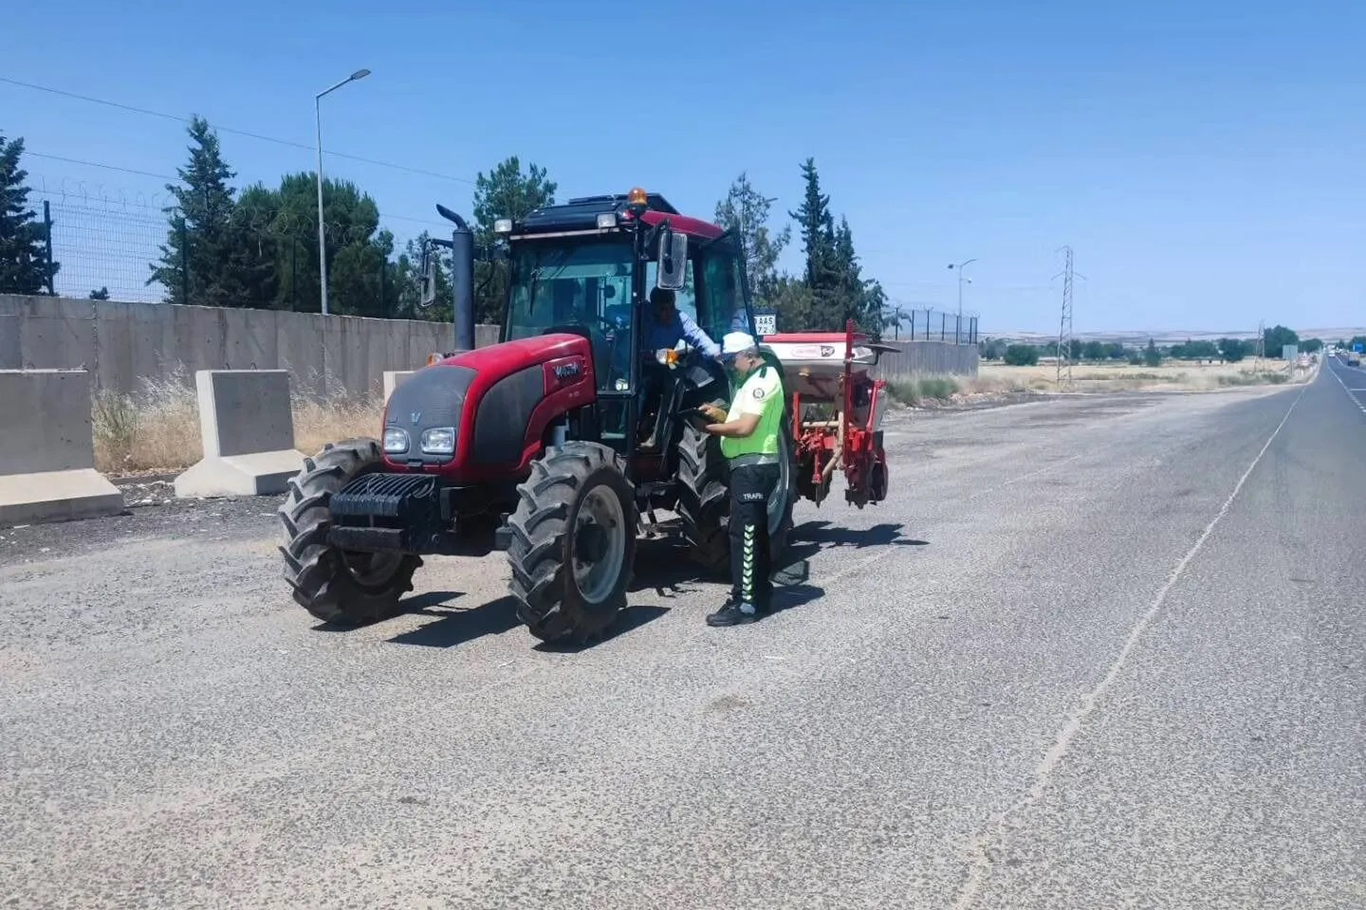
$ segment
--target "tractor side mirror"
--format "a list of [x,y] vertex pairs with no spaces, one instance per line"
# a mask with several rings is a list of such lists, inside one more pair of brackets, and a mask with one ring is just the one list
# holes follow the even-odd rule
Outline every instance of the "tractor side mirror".
[[425,242],[422,248],[420,270],[422,276],[421,281],[421,293],[419,305],[423,308],[430,308],[436,301],[436,273],[437,257],[431,256],[429,247]]
[[684,287],[687,261],[687,235],[667,229],[660,235],[657,277],[657,286],[662,289],[679,290]]

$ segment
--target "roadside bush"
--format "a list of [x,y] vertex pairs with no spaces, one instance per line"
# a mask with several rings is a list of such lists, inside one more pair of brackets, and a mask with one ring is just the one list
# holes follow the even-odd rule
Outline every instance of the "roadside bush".
[[915,406],[932,401],[946,401],[960,391],[960,385],[955,378],[947,376],[904,376],[889,379],[887,388],[894,400],[906,405]]
[[1037,365],[1039,358],[1039,351],[1034,345],[1014,344],[1008,346],[1004,353],[1004,361],[1007,365],[1018,366],[1032,366]]
[[98,460],[100,469],[104,471],[115,471],[126,468],[131,458],[139,422],[138,409],[131,397],[108,389],[100,389],[92,398],[92,425],[95,450],[101,456]]

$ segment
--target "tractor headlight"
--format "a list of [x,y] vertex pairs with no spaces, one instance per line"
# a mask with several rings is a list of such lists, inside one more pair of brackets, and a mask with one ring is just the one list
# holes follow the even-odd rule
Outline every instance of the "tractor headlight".
[[450,427],[442,427],[438,428],[429,428],[422,433],[421,440],[421,450],[427,454],[453,454],[455,446],[455,429]]
[[390,427],[385,429],[383,440],[383,449],[386,454],[401,454],[408,451],[410,445],[409,434],[403,429]]

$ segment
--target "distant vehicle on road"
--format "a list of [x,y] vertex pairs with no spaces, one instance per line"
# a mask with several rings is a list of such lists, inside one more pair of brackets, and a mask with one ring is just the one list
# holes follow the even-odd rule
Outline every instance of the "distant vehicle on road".
[[1346,354],[1346,361],[1347,365],[1355,367],[1360,365],[1360,355],[1354,352]]

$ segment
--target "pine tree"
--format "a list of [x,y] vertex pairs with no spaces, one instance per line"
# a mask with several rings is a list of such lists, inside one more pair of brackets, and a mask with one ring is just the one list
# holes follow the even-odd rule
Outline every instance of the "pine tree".
[[235,203],[230,182],[235,175],[222,158],[218,139],[205,119],[195,116],[187,130],[191,140],[189,165],[176,171],[183,185],[169,184],[165,187],[176,199],[178,205],[165,209],[170,225],[160,264],[153,264],[147,285],[158,281],[165,287],[169,303],[227,306],[259,305],[264,302],[246,300],[246,290],[241,281],[241,233],[234,230]]
[[818,172],[813,158],[808,158],[802,165],[802,173],[806,184],[803,202],[797,211],[788,213],[797,223],[806,259],[806,283],[814,292],[834,286],[834,240],[833,221],[829,211],[829,196],[821,192]]
[[[22,137],[6,142],[4,135],[0,133],[0,293],[26,294],[31,295],[45,292],[49,277],[46,265],[45,229],[28,205],[29,188],[25,183],[28,174],[19,165],[24,146]],[[51,268],[54,275],[60,264],[53,262]]]
[[507,261],[491,261],[490,253],[496,238],[493,229],[495,220],[502,218],[521,219],[537,208],[554,204],[557,183],[549,178],[545,168],[529,162],[527,173],[523,173],[519,157],[514,154],[498,164],[487,175],[481,171],[476,175],[473,208],[476,255],[475,272],[476,320],[483,323],[502,324],[510,274]]
[[843,328],[843,318],[849,303],[847,293],[841,288],[848,281],[841,269],[833,218],[829,210],[829,196],[821,192],[818,173],[813,159],[808,159],[801,167],[806,186],[803,202],[797,211],[788,213],[797,223],[806,258],[805,283],[810,292],[811,308],[806,328],[813,330],[838,330]]
[[763,196],[749,181],[744,172],[732,184],[725,199],[717,203],[715,214],[716,223],[737,236],[743,244],[747,280],[751,294],[757,304],[770,304],[776,294],[778,281],[777,262],[782,250],[791,239],[791,230],[787,226],[775,234],[769,230],[768,223],[771,201]]

